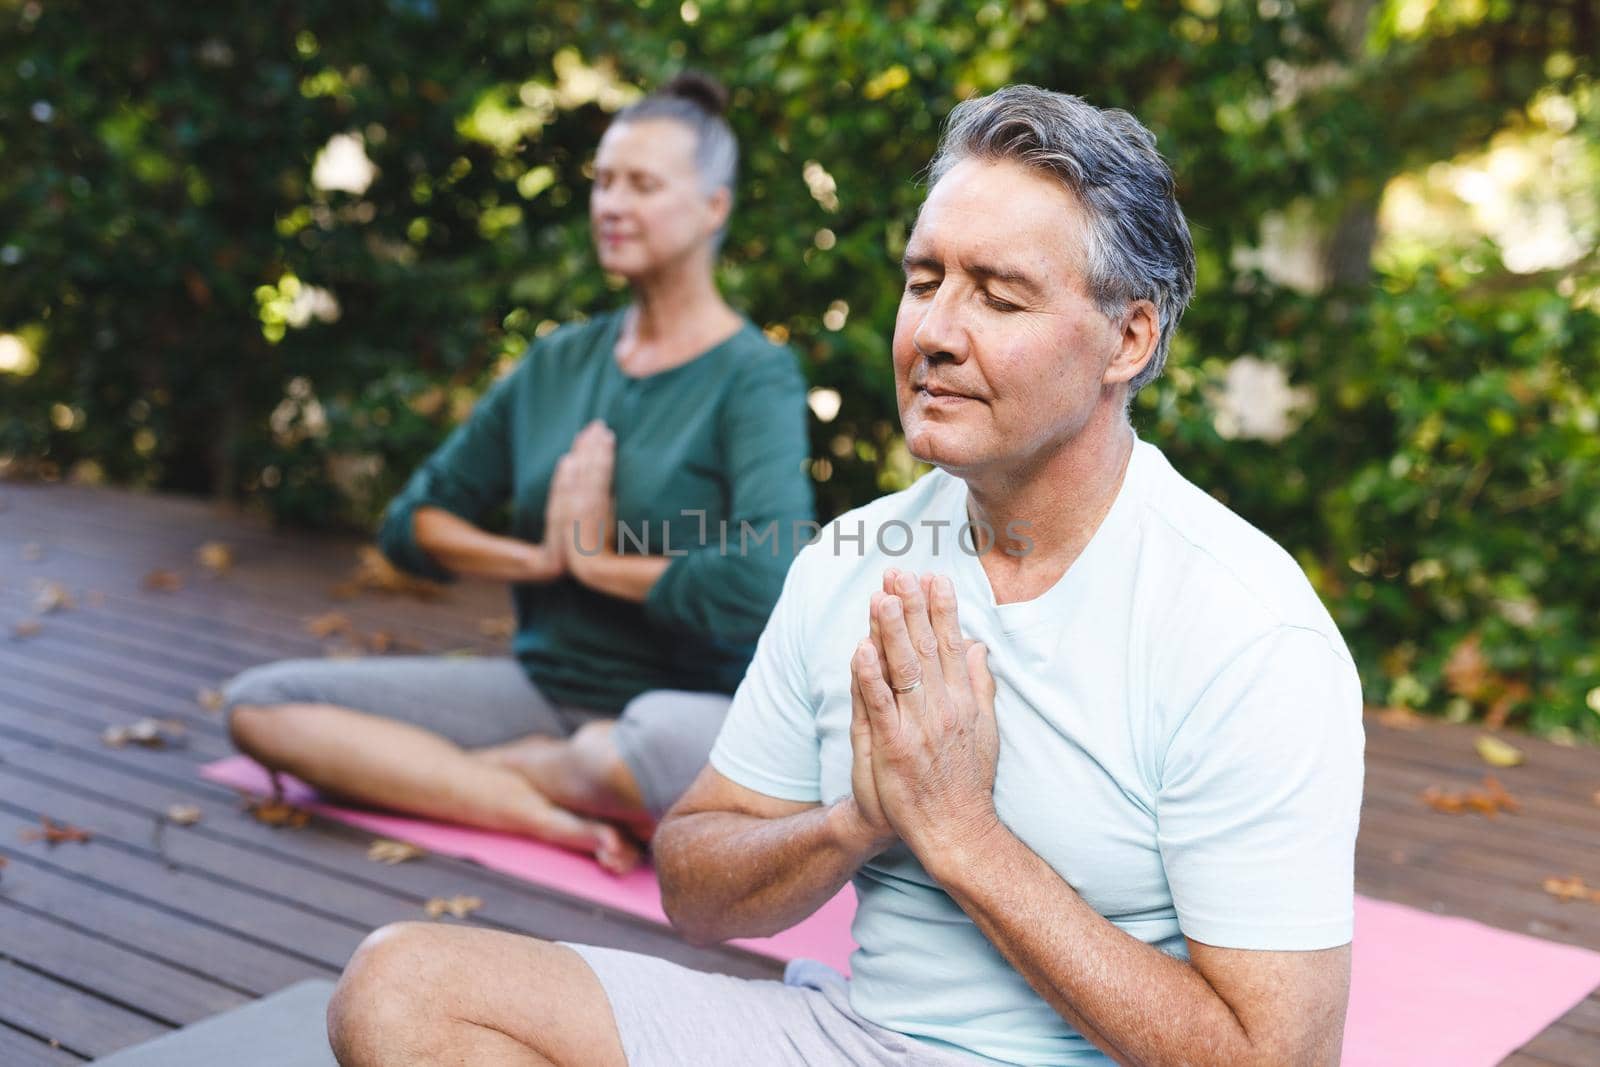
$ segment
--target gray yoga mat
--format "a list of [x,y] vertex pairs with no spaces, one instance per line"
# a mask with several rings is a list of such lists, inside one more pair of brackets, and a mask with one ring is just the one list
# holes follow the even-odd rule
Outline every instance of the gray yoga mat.
[[338,1067],[326,1037],[325,1013],[335,983],[324,979],[308,979],[250,1003],[190,1025],[143,1044],[126,1048],[94,1061],[108,1067]]

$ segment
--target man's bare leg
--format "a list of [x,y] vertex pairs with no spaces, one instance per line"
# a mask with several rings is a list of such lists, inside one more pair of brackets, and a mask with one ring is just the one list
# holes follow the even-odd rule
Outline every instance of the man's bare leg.
[[587,723],[567,739],[533,736],[473,752],[476,757],[518,773],[538,791],[565,808],[625,825],[642,841],[648,841],[654,832],[656,821],[648,811],[637,782],[616,747],[612,736],[615,724],[608,719]]
[[601,865],[620,874],[639,861],[639,850],[618,827],[565,810],[535,789],[524,775],[474,757],[443,737],[413,725],[327,704],[290,704],[271,707],[236,706],[229,724],[235,745],[269,769],[286,772],[327,793],[375,806],[486,828],[515,832],[596,856]]
[[473,928],[424,923],[399,923],[380,929],[365,940],[348,965],[328,1007],[328,1037],[342,1067],[391,1067],[396,1064],[430,1064],[486,1067],[626,1067],[626,1059],[609,1000],[591,968],[570,948],[519,935]]

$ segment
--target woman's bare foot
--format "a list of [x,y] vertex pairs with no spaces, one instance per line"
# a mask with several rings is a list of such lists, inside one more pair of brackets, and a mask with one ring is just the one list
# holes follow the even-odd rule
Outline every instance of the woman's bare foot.
[[538,800],[539,810],[531,814],[528,831],[532,837],[579,852],[592,854],[601,867],[614,874],[625,874],[639,864],[643,853],[626,832],[608,823],[579,816],[546,801],[542,797]]

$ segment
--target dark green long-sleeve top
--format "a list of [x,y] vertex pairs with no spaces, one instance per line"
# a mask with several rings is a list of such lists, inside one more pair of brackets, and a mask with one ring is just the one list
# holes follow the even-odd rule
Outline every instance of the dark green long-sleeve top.
[[[595,592],[566,577],[550,582],[512,585],[518,627],[512,649],[537,687],[556,702],[615,712],[642,691],[661,688],[732,693],[742,677],[800,539],[813,515],[811,486],[802,466],[806,456],[805,385],[792,352],[769,342],[752,324],[690,362],[640,379],[623,374],[613,355],[623,313],[614,311],[558,330],[533,344],[518,366],[480,401],[473,413],[420,468],[386,511],[379,544],[397,567],[441,581],[452,577],[415,542],[412,518],[417,507],[436,506],[475,523],[509,500],[512,536],[535,543],[545,540],[544,508],[555,465],[584,424],[599,417],[616,434],[615,517],[628,529],[617,550],[634,553],[641,532],[650,538],[645,554],[675,556],[641,605]],[[741,522],[750,527],[741,552]]]

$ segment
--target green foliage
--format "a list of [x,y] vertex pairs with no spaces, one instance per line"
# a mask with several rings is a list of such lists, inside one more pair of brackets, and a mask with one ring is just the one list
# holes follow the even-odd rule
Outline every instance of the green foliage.
[[[813,474],[828,514],[905,484],[916,474],[899,438],[887,352],[900,285],[898,263],[942,116],[963,96],[1027,80],[1132,110],[1155,130],[1179,177],[1200,256],[1200,288],[1166,378],[1139,398],[1136,421],[1188,473],[1292,549],[1307,567],[1358,652],[1370,698],[1468,715],[1512,713],[1542,730],[1600,734],[1597,585],[1592,559],[1600,538],[1595,424],[1600,368],[1593,261],[1528,285],[1500,269],[1494,248],[1411,250],[1369,285],[1305,295],[1271,282],[1237,253],[1258,243],[1262,216],[1297,204],[1320,228],[1372,205],[1391,176],[1480,146],[1547,91],[1589,101],[1580,119],[1594,135],[1592,16],[1587,5],[1199,0],[1126,3],[860,0],[807,8],[778,1],[291,0],[283,4],[110,5],[71,0],[0,0],[0,328],[38,353],[33,373],[0,373],[0,463],[45,477],[74,476],[248,497],[291,522],[364,524],[491,379],[542,329],[624,299],[597,269],[587,243],[585,167],[611,110],[683,65],[711,69],[733,89],[732,117],[745,154],[721,280],[732,301],[800,352],[815,386],[839,393],[838,415],[813,425]],[[1293,431],[1272,442],[1218,432],[1230,375],[1248,354],[1309,397]],[[339,136],[357,136],[373,176],[329,189],[311,179]],[[1371,10],[1364,36],[1339,19]]]

